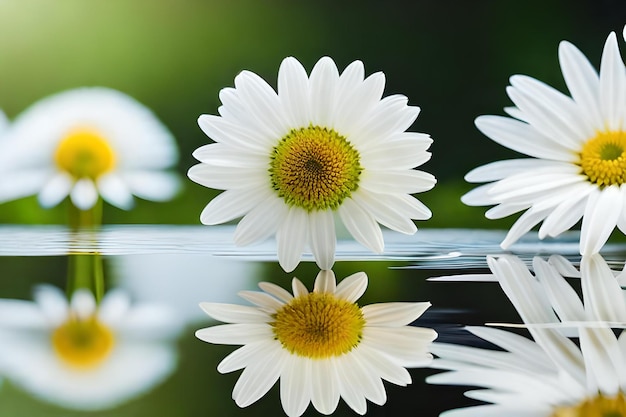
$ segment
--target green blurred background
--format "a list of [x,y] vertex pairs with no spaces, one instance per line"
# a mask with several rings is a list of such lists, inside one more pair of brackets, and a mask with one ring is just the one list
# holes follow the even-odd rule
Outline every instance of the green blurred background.
[[[195,162],[190,152],[209,141],[195,123],[201,113],[217,113],[219,89],[233,85],[234,76],[243,69],[253,70],[275,86],[278,66],[285,56],[296,56],[309,70],[323,54],[333,57],[341,70],[356,58],[364,62],[368,74],[383,70],[387,79],[385,95],[400,93],[409,97],[409,103],[423,109],[412,130],[429,133],[434,139],[432,160],[422,167],[440,180],[434,190],[419,196],[434,212],[432,220],[419,224],[424,227],[508,227],[515,217],[498,222],[484,220],[484,208],[466,208],[458,198],[473,186],[463,182],[463,175],[475,166],[515,154],[484,137],[472,124],[475,117],[482,114],[503,114],[502,108],[511,104],[504,91],[510,75],[520,73],[531,75],[564,90],[557,59],[557,42],[566,38],[578,46],[598,66],[603,43],[611,29],[620,33],[626,20],[626,2],[621,0],[485,1],[418,0],[414,1],[321,1],[251,0],[219,1],[203,0],[0,0],[0,106],[11,119],[36,101],[48,95],[80,86],[107,86],[129,94],[153,110],[177,137],[181,155],[178,169],[182,176]],[[198,224],[201,209],[216,193],[186,180],[182,193],[168,204],[141,202],[129,213],[106,205],[105,223],[149,223]],[[39,209],[34,197],[0,205],[0,223],[65,223],[65,208]]]

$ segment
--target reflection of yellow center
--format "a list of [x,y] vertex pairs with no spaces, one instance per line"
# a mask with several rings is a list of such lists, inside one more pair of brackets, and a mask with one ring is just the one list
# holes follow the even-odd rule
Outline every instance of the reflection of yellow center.
[[580,155],[580,165],[584,174],[588,177],[590,182],[598,184],[601,187],[615,184],[620,185],[626,182],[626,132],[622,131],[599,132],[596,136],[585,143]]
[[66,135],[59,143],[54,156],[57,166],[71,175],[76,179],[85,178],[95,179],[112,169],[115,164],[115,155],[111,147],[103,137],[94,131],[81,129],[75,130]]
[[608,397],[599,394],[595,397],[589,398],[577,405],[569,407],[558,407],[550,417],[626,417],[626,398],[623,392],[619,392],[616,396]]
[[272,324],[274,333],[285,349],[300,356],[318,359],[341,355],[348,352],[359,344],[365,322],[360,308],[356,304],[337,298],[333,294],[312,292],[307,295],[294,298],[290,303],[283,306],[275,315],[275,320]]
[[114,345],[115,341],[114,336],[110,329],[98,321],[94,316],[86,319],[80,319],[76,317],[71,317],[70,319],[55,330],[52,335],[52,344],[55,352],[63,362],[75,368],[86,369],[95,367],[108,357]]
[[294,129],[286,136],[282,138],[272,152],[269,172],[271,176],[272,187],[287,204],[296,206],[309,211],[318,210],[335,209],[358,188],[359,178],[362,169],[359,163],[359,153],[345,138],[333,130],[316,126],[311,126],[307,128]]

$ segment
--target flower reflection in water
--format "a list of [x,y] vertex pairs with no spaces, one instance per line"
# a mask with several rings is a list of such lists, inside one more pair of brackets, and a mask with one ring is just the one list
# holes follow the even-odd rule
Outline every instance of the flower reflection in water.
[[90,410],[109,408],[147,391],[170,375],[176,367],[177,357],[175,342],[181,327],[170,310],[162,306],[145,304],[131,305],[128,294],[120,290],[110,290],[97,305],[93,294],[85,289],[76,290],[69,301],[60,289],[47,285],[36,287],[33,301],[10,299],[0,299],[0,367],[8,380],[43,400],[68,408]]
[[[447,411],[445,416],[471,416],[520,415],[553,417],[602,416],[626,416],[626,331],[611,329],[609,322],[623,327],[626,320],[626,301],[614,273],[600,255],[582,258],[580,274],[584,303],[562,275],[578,275],[576,269],[562,258],[553,257],[547,262],[538,257],[533,260],[534,276],[519,258],[512,256],[488,259],[490,269],[517,310],[534,341],[512,332],[486,327],[468,327],[471,333],[501,348],[497,350],[435,343],[432,350],[438,357],[431,367],[451,371],[428,377],[429,383],[478,386],[485,388],[466,392],[466,396],[492,404]],[[563,334],[573,332],[571,339]]]

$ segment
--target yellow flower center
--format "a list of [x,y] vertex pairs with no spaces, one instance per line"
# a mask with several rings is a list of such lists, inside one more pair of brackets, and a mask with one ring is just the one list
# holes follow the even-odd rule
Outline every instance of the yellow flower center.
[[287,204],[299,207],[309,211],[318,210],[335,209],[358,188],[360,174],[362,170],[358,151],[350,143],[347,139],[333,130],[316,126],[312,126],[292,131],[280,140],[279,144],[273,149],[269,170],[273,189],[284,199]]
[[288,351],[299,356],[317,359],[327,358],[341,355],[348,352],[359,344],[365,322],[363,315],[358,305],[338,298],[332,294],[315,292],[294,298],[290,303],[283,306],[275,315],[275,321],[272,325],[275,336]]
[[607,397],[599,394],[595,397],[586,399],[581,403],[577,405],[569,407],[558,407],[550,417],[626,417],[626,398],[623,392],[619,392],[615,397]]
[[115,343],[114,335],[110,329],[98,321],[94,316],[87,319],[80,319],[72,316],[69,320],[56,329],[52,334],[52,345],[55,352],[62,361],[73,368],[84,369],[94,368],[106,359],[112,350]]
[[615,184],[620,185],[626,182],[626,132],[622,131],[599,132],[595,137],[586,142],[580,154],[580,164],[582,171],[589,179],[592,183],[596,183],[601,187]]
[[112,149],[106,140],[99,134],[91,130],[79,129],[71,132],[60,141],[57,148],[54,156],[57,166],[77,179],[85,178],[96,179],[101,175],[111,170],[115,164],[115,155]]

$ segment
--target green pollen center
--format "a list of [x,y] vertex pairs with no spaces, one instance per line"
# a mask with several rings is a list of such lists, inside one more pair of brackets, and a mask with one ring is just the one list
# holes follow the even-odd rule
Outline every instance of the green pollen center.
[[577,405],[565,407],[559,407],[552,413],[551,417],[626,417],[626,398],[623,392],[619,392],[616,396],[609,397],[599,394],[594,397],[586,399]]
[[580,154],[580,158],[579,165],[581,166],[583,174],[587,176],[590,182],[594,183],[602,187],[616,184],[619,185],[626,183],[626,132],[622,131],[599,132],[596,136],[585,143]]
[[314,292],[306,295],[294,298],[290,303],[283,306],[275,315],[275,320],[272,325],[275,336],[289,352],[301,356],[316,359],[322,359],[345,354],[358,345],[362,337],[362,333],[365,322],[361,309],[356,304],[340,299],[329,293],[320,293]]
[[316,126],[293,130],[281,140],[272,152],[269,170],[273,189],[290,205],[299,207],[308,211],[332,209],[338,208],[345,198],[349,197],[358,187],[361,170],[359,152],[353,147],[347,139],[333,130]]

